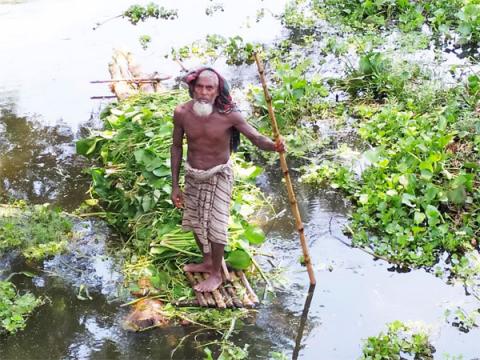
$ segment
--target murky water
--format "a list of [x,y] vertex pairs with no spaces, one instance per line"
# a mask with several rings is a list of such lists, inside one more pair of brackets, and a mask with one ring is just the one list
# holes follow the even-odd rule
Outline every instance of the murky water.
[[[225,11],[210,17],[203,15],[210,1],[164,1],[161,5],[179,8],[179,20],[171,22],[154,21],[135,27],[120,19],[114,20],[93,31],[93,24],[118,14],[131,4],[130,0],[102,1],[58,0],[0,1],[0,46],[4,51],[0,60],[0,194],[39,203],[52,202],[72,210],[84,199],[89,181],[80,173],[85,162],[74,155],[74,141],[85,127],[96,126],[96,116],[102,104],[89,98],[93,95],[106,95],[108,91],[105,85],[92,85],[88,81],[108,78],[107,67],[113,48],[121,46],[131,49],[148,72],[155,70],[176,76],[180,70],[177,64],[162,57],[173,46],[186,44],[208,33],[219,33],[225,36],[240,34],[248,40],[270,41],[281,34],[280,24],[271,17],[260,23],[255,23],[256,10],[264,6],[278,12],[283,6],[283,1],[245,1],[225,4]],[[390,270],[389,263],[373,260],[370,255],[348,246],[349,240],[341,231],[350,210],[344,200],[331,192],[315,192],[297,183],[297,195],[316,271],[317,283],[305,324],[302,319],[308,286],[308,276],[297,260],[301,254],[297,235],[289,213],[266,225],[269,240],[263,251],[274,254],[275,259],[261,259],[265,267],[283,267],[285,281],[275,298],[266,300],[252,320],[235,339],[238,345],[249,343],[250,358],[267,359],[273,350],[304,359],[356,359],[361,352],[362,340],[385,329],[385,324],[394,320],[423,322],[429,326],[438,359],[444,359],[444,354],[463,355],[465,360],[480,357],[479,329],[464,334],[445,322],[444,311],[455,304],[471,308],[479,305],[458,286],[451,286],[421,270],[401,274]],[[72,249],[73,255],[58,257],[46,263],[43,271],[33,269],[38,275],[32,279],[20,276],[14,278],[19,288],[27,288],[50,299],[29,321],[26,330],[14,336],[0,338],[0,359],[168,359],[181,338],[193,331],[190,327],[169,327],[140,334],[125,332],[120,324],[127,311],[116,298],[115,283],[120,281],[116,259],[108,254],[109,231],[100,224],[84,222],[84,233]],[[280,171],[270,168],[260,179],[259,183],[263,190],[274,198],[275,207],[280,212],[286,205]],[[202,354],[191,336],[175,354],[176,359],[201,359]],[[219,64],[229,77],[244,79],[253,72],[247,67],[229,69]],[[25,265],[10,257],[0,262],[6,273],[25,269]],[[150,34],[154,43],[147,51],[141,50],[138,39],[141,34]],[[80,300],[77,296],[81,284],[87,287],[93,300]],[[330,65],[326,73],[341,71]],[[303,325],[303,337],[298,338],[298,328]]]

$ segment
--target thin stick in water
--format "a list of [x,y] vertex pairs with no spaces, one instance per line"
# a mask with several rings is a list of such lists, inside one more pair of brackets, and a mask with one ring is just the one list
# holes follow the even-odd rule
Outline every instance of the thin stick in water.
[[247,290],[248,294],[250,298],[254,304],[258,304],[259,302],[259,300],[257,296],[251,287],[250,283],[248,281],[244,272],[242,271],[237,271],[236,274],[239,279],[240,279],[244,286]]

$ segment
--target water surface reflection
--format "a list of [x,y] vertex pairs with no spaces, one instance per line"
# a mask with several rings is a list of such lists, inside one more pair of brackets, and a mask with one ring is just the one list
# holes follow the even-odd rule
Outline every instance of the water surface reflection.
[[0,154],[0,193],[4,201],[9,198],[24,199],[32,203],[38,203],[53,202],[67,209],[75,209],[85,197],[85,193],[88,188],[86,177],[81,170],[86,164],[81,158],[75,155],[74,135],[70,127],[60,124],[46,128],[37,120],[30,118],[17,116],[12,110],[0,108]]

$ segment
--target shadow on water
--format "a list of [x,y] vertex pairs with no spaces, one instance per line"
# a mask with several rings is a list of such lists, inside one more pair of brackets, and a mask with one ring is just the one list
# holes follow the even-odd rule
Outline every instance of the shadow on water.
[[48,127],[43,126],[39,121],[25,117],[18,117],[11,109],[0,109],[0,151],[2,155],[0,162],[0,195],[5,199],[11,198],[27,200],[32,203],[54,203],[68,210],[76,208],[85,198],[85,193],[88,189],[87,178],[80,170],[86,165],[81,158],[75,155],[74,135],[68,126],[59,125]]

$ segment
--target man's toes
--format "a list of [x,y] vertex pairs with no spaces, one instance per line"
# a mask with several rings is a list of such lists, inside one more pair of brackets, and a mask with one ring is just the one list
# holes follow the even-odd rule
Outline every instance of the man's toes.
[[202,283],[200,283],[196,285],[195,284],[194,288],[196,291],[203,292],[205,291]]

